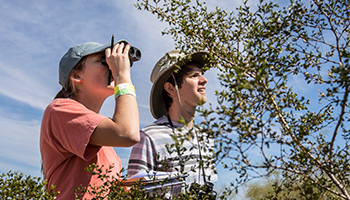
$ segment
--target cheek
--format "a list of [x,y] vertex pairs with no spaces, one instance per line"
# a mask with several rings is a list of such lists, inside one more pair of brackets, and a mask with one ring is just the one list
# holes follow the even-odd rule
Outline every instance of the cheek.
[[91,78],[95,84],[96,83],[106,82],[107,72],[107,70],[99,69],[97,69],[93,71],[91,75]]

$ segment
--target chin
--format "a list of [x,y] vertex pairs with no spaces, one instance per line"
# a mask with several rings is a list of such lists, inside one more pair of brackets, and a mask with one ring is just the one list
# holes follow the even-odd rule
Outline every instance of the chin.
[[204,98],[200,98],[199,105],[202,101],[204,105],[207,101],[207,98],[205,96]]

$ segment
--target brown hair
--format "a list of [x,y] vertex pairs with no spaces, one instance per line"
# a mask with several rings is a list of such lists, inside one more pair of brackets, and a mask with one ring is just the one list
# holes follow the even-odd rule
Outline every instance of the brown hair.
[[69,77],[68,84],[67,88],[62,87],[62,89],[56,94],[55,99],[58,98],[69,98],[73,99],[75,98],[77,93],[79,92],[78,88],[76,88],[74,83],[70,78],[72,75],[73,74],[78,72],[82,70],[86,59],[86,57],[83,57],[76,65],[72,70],[70,73]]
[[[175,86],[175,84],[174,77],[178,86],[178,88],[181,88],[184,80],[184,76],[188,74],[191,70],[192,72],[192,68],[188,67],[190,65],[195,65],[201,68],[200,64],[199,64],[196,62],[189,62],[182,66],[180,70],[178,72],[174,72],[173,75],[174,75],[173,77],[172,75],[165,81],[168,82],[174,86]],[[169,111],[169,109],[172,103],[173,103],[173,99],[171,98],[169,93],[163,87],[162,90],[162,98],[165,104],[166,110]]]

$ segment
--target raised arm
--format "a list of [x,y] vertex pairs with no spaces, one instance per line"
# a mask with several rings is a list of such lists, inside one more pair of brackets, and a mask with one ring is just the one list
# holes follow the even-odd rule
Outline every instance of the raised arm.
[[[92,135],[90,139],[90,144],[102,146],[129,147],[140,141],[139,126],[139,113],[136,98],[135,96],[128,94],[118,96],[115,100],[115,107],[114,114],[112,119],[106,119],[101,122],[97,127]],[[108,48],[105,53],[107,62],[111,69],[114,80],[115,86],[123,83],[132,84],[130,73],[130,62],[128,56],[128,52],[130,48],[130,45],[126,45],[124,50],[124,43],[115,45],[112,51]]]

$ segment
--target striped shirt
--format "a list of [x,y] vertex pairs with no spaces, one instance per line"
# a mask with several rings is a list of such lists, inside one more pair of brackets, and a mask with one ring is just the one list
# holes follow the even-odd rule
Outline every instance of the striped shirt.
[[178,172],[189,175],[186,179],[186,184],[189,185],[195,181],[200,184],[204,184],[202,169],[199,169],[200,161],[200,157],[198,145],[197,134],[200,139],[200,145],[202,161],[205,169],[206,181],[213,182],[218,180],[212,151],[214,142],[212,138],[205,137],[206,134],[200,133],[194,129],[189,128],[180,123],[172,121],[173,127],[169,122],[167,117],[163,116],[153,123],[142,129],[140,133],[141,137],[140,142],[133,146],[130,157],[128,167],[128,175],[131,176],[135,174],[141,169],[157,171]]

